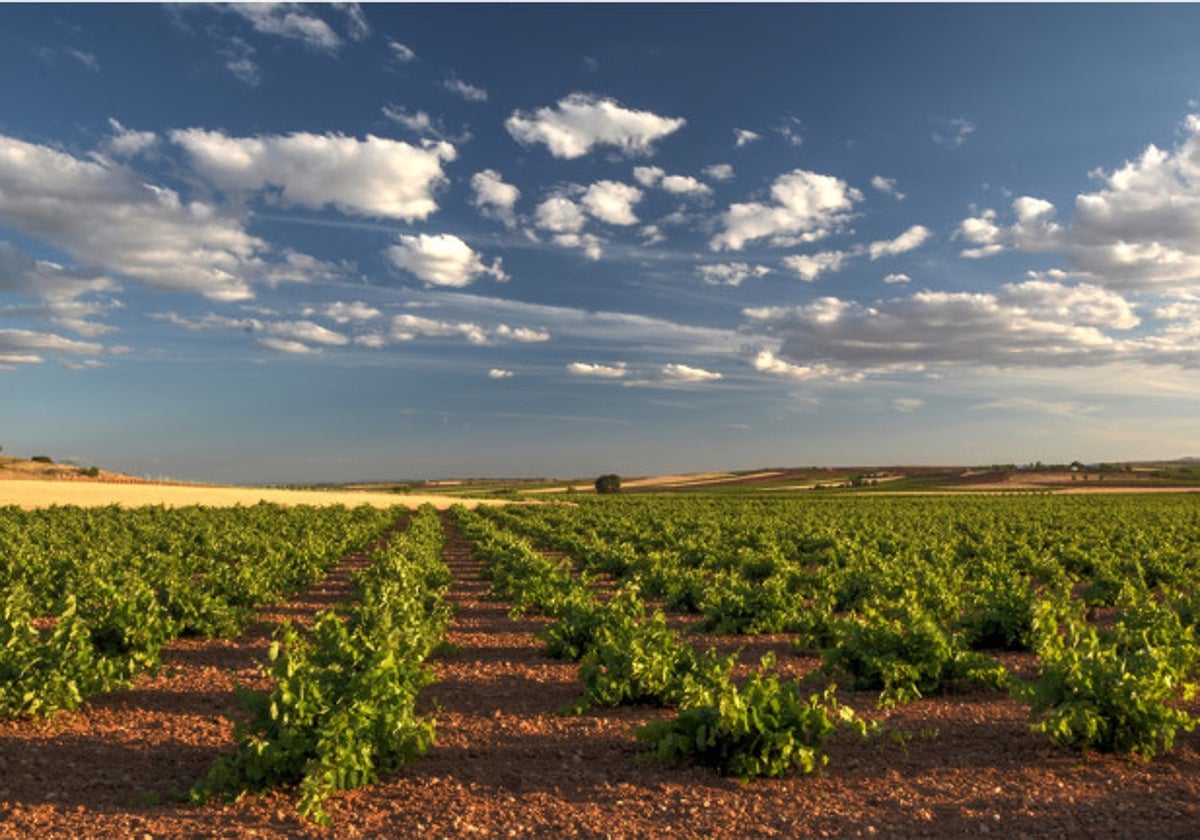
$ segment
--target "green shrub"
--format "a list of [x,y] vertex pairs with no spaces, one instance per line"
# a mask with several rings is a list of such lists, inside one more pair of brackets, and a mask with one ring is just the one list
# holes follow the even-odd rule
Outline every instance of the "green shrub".
[[880,690],[879,705],[885,707],[914,700],[930,693],[947,690],[961,683],[972,683],[998,688],[1005,684],[1006,673],[1003,667],[990,658],[963,648],[959,639],[947,632],[928,614],[909,604],[900,604],[886,613],[871,607],[837,621],[833,630],[834,646],[823,651],[825,673],[849,676],[853,690]]
[[979,579],[968,585],[968,590],[963,597],[963,610],[957,624],[964,635],[964,641],[971,649],[1030,650],[1033,617],[1034,589],[1029,578],[1013,569],[995,566],[988,568]]
[[546,644],[546,653],[549,657],[570,661],[579,661],[596,643],[598,635],[606,623],[617,618],[630,618],[635,621],[642,619],[645,613],[644,604],[635,590],[623,590],[606,602],[598,601],[588,589],[579,588],[569,592],[551,609],[556,621],[538,632],[537,637]]
[[775,673],[764,673],[775,664],[770,655],[762,661],[763,670],[752,673],[741,687],[727,679],[707,687],[685,703],[674,720],[649,723],[636,733],[658,760],[676,761],[690,756],[702,765],[714,767],[721,773],[745,780],[761,776],[776,777],[796,768],[808,774],[829,762],[821,746],[838,727],[847,726],[866,736],[868,725],[849,708],[838,705],[832,686],[822,694],[805,697],[798,682],[781,682]]
[[0,623],[0,717],[10,718],[26,715],[48,716],[59,710],[77,708],[89,694],[123,685],[110,662],[98,655],[93,646],[88,626],[78,617],[74,595],[66,596],[64,609],[56,618],[53,628],[39,632],[32,623],[30,609],[32,600],[26,588],[17,584],[5,595]]
[[630,611],[610,611],[596,632],[594,642],[581,661],[579,677],[584,684],[584,695],[567,709],[578,714],[594,706],[615,706],[627,704],[643,704],[662,705],[679,700],[689,678],[695,678],[698,664],[694,650],[667,627],[662,613],[657,611],[648,619],[640,620]]
[[750,581],[735,575],[721,575],[708,590],[699,608],[706,618],[700,627],[706,632],[719,635],[780,633],[791,628],[796,622],[796,596],[790,592],[781,576],[773,576],[764,580]]
[[1062,746],[1138,755],[1147,759],[1172,747],[1177,731],[1192,731],[1198,720],[1173,703],[1179,699],[1190,700],[1196,695],[1197,685],[1189,679],[1197,659],[1194,634],[1171,609],[1149,602],[1124,610],[1112,629],[1096,628],[1083,621],[1077,608],[1073,611],[1044,601],[1035,607],[1035,629],[1041,672],[1037,680],[1020,686],[1016,694],[1031,706],[1031,728]]

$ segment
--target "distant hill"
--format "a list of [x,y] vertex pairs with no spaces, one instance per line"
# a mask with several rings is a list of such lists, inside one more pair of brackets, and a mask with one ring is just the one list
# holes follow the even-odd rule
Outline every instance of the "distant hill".
[[0,480],[56,480],[87,481],[117,483],[145,483],[143,479],[134,476],[93,467],[82,467],[74,464],[56,463],[47,456],[36,456],[32,458],[21,458],[12,456],[0,455]]

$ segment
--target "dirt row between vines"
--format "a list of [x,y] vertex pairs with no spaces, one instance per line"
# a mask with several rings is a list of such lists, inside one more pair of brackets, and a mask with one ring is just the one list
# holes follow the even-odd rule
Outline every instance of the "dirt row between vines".
[[[239,705],[232,692],[234,682],[265,686],[259,670],[276,621],[309,620],[316,611],[349,597],[348,572],[366,562],[363,554],[349,558],[314,591],[263,617],[263,622],[238,641],[179,640],[165,650],[162,672],[140,679],[135,689],[97,698],[79,711],[42,721],[0,723],[0,837],[238,837],[591,838],[894,837],[1194,837],[1200,834],[1200,734],[1183,735],[1173,752],[1151,763],[1101,756],[1083,760],[1028,733],[1023,708],[994,694],[962,695],[916,702],[886,715],[888,723],[916,734],[907,748],[837,736],[829,744],[830,765],[820,774],[741,784],[695,766],[672,767],[641,761],[633,728],[670,712],[643,708],[608,710],[564,718],[556,711],[580,694],[576,665],[547,659],[534,635],[545,619],[509,619],[506,606],[491,599],[469,547],[449,525],[446,559],[456,578],[448,597],[459,611],[447,639],[455,648],[432,663],[439,681],[422,693],[422,711],[437,716],[437,742],[428,755],[373,787],[337,794],[328,802],[333,828],[324,831],[296,817],[294,793],[281,791],[225,807],[195,807],[172,798],[206,772],[216,755],[229,749]],[[783,637],[721,640],[723,649],[744,646],[747,659],[773,649],[787,672],[804,673],[817,661],[797,654]],[[847,694],[842,699],[857,709],[870,710],[871,695]]]

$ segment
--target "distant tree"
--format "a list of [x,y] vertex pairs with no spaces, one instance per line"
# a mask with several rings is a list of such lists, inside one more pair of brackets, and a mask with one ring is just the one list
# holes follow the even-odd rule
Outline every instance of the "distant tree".
[[602,494],[616,493],[620,491],[621,481],[619,476],[615,474],[605,474],[597,478],[595,482],[595,489],[597,493]]
[[50,456],[42,455],[34,455],[30,460],[40,463],[52,464],[53,460]]

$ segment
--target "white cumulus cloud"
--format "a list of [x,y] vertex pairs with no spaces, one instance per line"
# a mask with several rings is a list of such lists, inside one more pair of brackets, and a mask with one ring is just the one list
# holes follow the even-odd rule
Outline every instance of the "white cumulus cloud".
[[583,93],[573,93],[560,100],[554,108],[542,107],[533,112],[515,111],[504,123],[512,138],[525,145],[544,144],[553,156],[566,159],[581,158],[597,146],[614,146],[627,154],[646,154],[652,151],[654,142],[682,128],[686,121],[682,118],[663,117],[650,112],[626,109],[614,100]]
[[661,181],[666,172],[660,167],[654,166],[638,166],[634,168],[633,173],[636,180],[645,187],[654,187]]
[[100,266],[157,288],[199,292],[210,299],[230,301],[253,297],[251,282],[271,272],[271,264],[266,261],[267,243],[247,233],[241,220],[224,215],[214,204],[183,200],[177,192],[153,184],[134,171],[97,160],[82,160],[55,149],[0,136],[0,224],[56,246],[87,266]]
[[761,135],[751,130],[734,128],[733,132],[735,137],[735,147],[740,148],[761,139]]
[[862,200],[862,193],[836,177],[798,169],[777,177],[771,188],[772,203],[753,202],[733,204],[720,218],[723,230],[710,240],[712,250],[739,250],[748,242],[769,237],[773,244],[783,245],[817,241],[843,225],[849,218],[855,203]]
[[495,170],[485,169],[472,176],[471,185],[474,192],[473,204],[486,216],[500,221],[511,229],[516,226],[515,206],[520,197],[521,193],[517,187],[504,181],[502,175]]
[[1068,256],[1075,267],[1091,273],[1097,282],[1119,290],[1172,292],[1195,291],[1200,273],[1200,115],[1190,115],[1183,124],[1184,140],[1170,152],[1149,144],[1141,156],[1110,173],[1094,173],[1103,180],[1103,189],[1076,197],[1075,213],[1066,236]]
[[752,367],[757,371],[783,377],[805,381],[825,378],[831,375],[831,370],[828,366],[820,364],[810,365],[797,365],[780,359],[775,353],[767,349],[761,349],[755,355],[751,363]]
[[642,190],[627,184],[606,180],[591,184],[581,198],[581,203],[592,216],[606,223],[619,226],[637,225],[638,219],[632,207],[643,198]]
[[712,188],[691,176],[668,175],[663,178],[661,185],[663,189],[669,193],[678,195],[705,196],[712,194]]
[[463,287],[468,285],[480,276],[489,276],[499,282],[508,281],[508,275],[503,271],[500,258],[496,258],[491,265],[486,265],[475,251],[462,240],[452,234],[418,235],[401,234],[398,238],[397,244],[389,247],[385,253],[394,265],[413,274],[428,286]]
[[582,230],[586,222],[586,217],[582,208],[568,197],[564,195],[553,195],[540,203],[535,210],[535,224],[541,229],[557,233],[577,233]]
[[807,282],[815,281],[821,273],[839,271],[850,254],[842,251],[826,251],[808,255],[794,255],[783,258],[784,265],[797,273],[801,279]]
[[441,165],[456,158],[455,148],[449,143],[428,141],[421,146],[369,135],[363,140],[336,134],[298,133],[239,138],[212,131],[194,128],[170,132],[171,139],[188,153],[193,168],[220,189],[232,191],[259,191],[276,186],[281,202],[315,208],[333,206],[346,213],[411,221],[426,218],[438,209],[433,192],[447,180]]
[[634,168],[634,177],[639,183],[648,188],[659,187],[671,194],[680,195],[705,196],[711,194],[712,188],[691,176],[668,174],[660,167],[652,166],[640,166]]
[[114,118],[108,119],[112,134],[104,144],[106,150],[115,156],[125,158],[133,157],[157,144],[158,138],[156,132],[146,131],[137,131],[126,128]]

